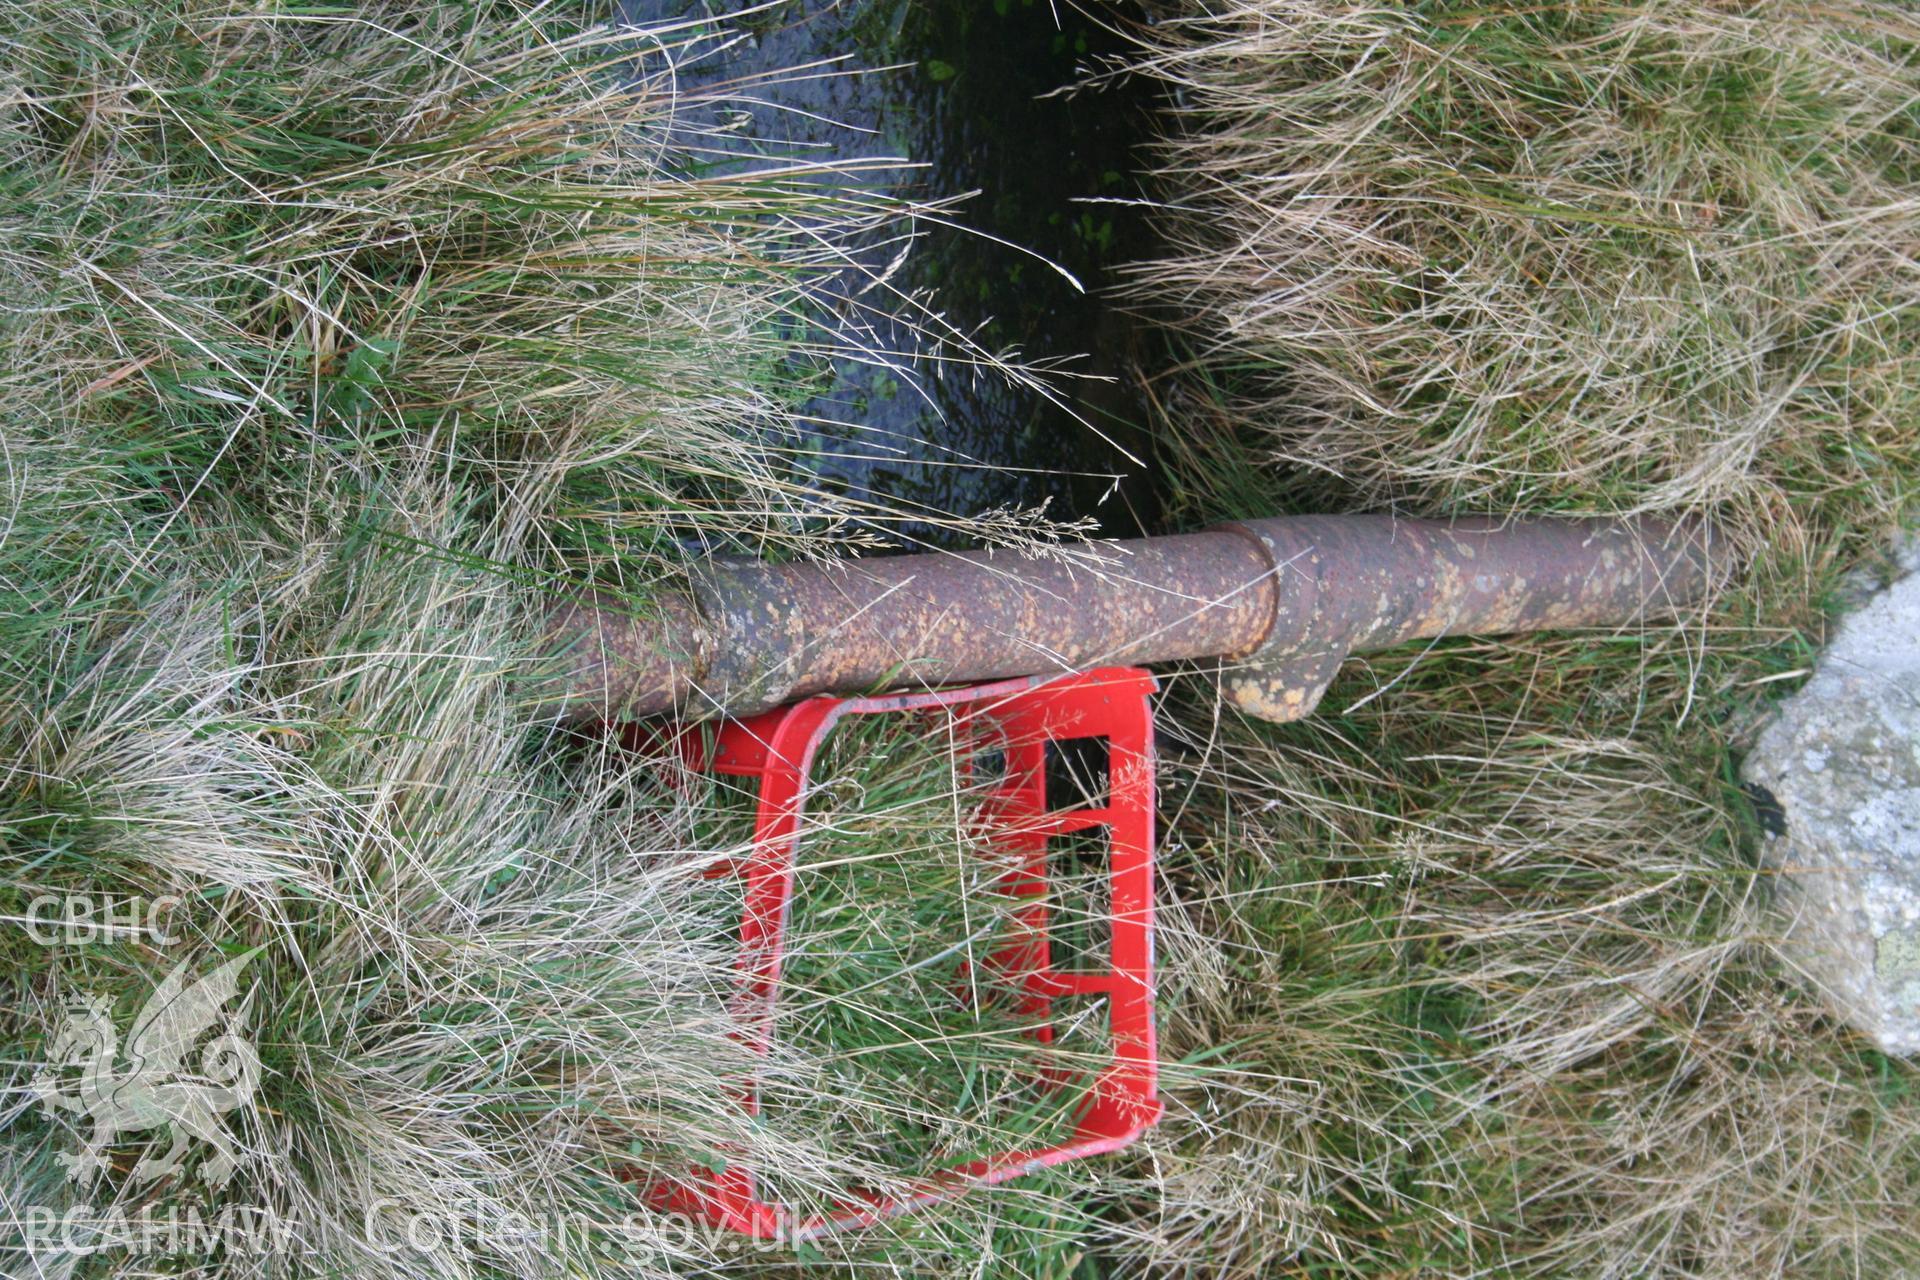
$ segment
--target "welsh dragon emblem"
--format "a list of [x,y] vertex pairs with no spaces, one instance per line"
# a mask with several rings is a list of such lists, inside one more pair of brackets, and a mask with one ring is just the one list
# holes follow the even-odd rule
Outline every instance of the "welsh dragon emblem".
[[[92,1132],[79,1153],[61,1153],[59,1162],[82,1187],[108,1165],[104,1153],[123,1134],[168,1128],[172,1141],[165,1153],[143,1157],[132,1169],[132,1183],[143,1183],[180,1170],[189,1139],[198,1139],[212,1149],[198,1171],[214,1187],[224,1186],[237,1166],[234,1145],[217,1117],[250,1101],[258,1083],[260,1063],[254,1048],[241,1031],[250,1000],[234,1011],[222,1013],[237,991],[241,972],[259,951],[257,947],[196,980],[189,977],[184,960],[158,986],[135,1019],[122,1056],[109,1002],[95,995],[69,1001],[66,1022],[49,1047],[50,1066],[34,1077],[33,1090],[50,1115],[70,1111],[91,1120]],[[197,1075],[184,1065],[196,1042],[208,1032],[217,1032],[201,1050]],[[78,1067],[77,1090],[62,1091],[62,1071]],[[123,1055],[127,1069],[115,1070]]]

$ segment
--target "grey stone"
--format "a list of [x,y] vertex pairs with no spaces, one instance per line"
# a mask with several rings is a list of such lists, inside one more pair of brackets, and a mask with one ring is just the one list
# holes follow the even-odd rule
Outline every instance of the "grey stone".
[[1759,736],[1742,770],[1747,783],[1770,794],[1777,811],[1762,803],[1770,831],[1762,855],[1780,874],[1780,901],[1791,917],[1783,949],[1819,986],[1835,1010],[1894,1054],[1920,1054],[1920,573],[1912,573],[1876,594],[1845,620],[1805,686],[1786,701]]

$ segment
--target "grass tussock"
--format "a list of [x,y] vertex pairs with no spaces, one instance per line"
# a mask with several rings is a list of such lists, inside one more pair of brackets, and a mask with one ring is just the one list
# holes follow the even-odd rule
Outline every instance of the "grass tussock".
[[[690,545],[799,555],[866,538],[890,516],[815,494],[787,438],[787,407],[843,353],[806,324],[823,288],[847,289],[844,245],[900,212],[843,170],[713,168],[672,116],[681,103],[658,57],[691,34],[598,27],[593,16],[512,4],[283,6],[179,3],[9,6],[0,26],[0,895],[1,933],[0,1248],[7,1274],[440,1275],[646,1274],[711,1254],[683,1229],[640,1210],[631,1180],[725,1150],[824,1185],[834,1158],[805,1127],[773,1133],[745,1118],[734,1091],[751,1064],[730,1005],[733,954],[701,886],[696,808],[659,783],[660,763],[569,737],[530,711],[531,640],[552,587],[589,578],[638,600]],[[85,1120],[40,1104],[34,1082],[59,1047],[73,999],[94,997],[122,1036],[158,981],[185,960],[196,975],[258,947],[242,984],[258,1084],[250,1104],[226,1114],[239,1165],[228,1181],[202,1179],[208,1151],[155,1180],[136,1171],[153,1133],[121,1132],[85,1184],[59,1163],[86,1140]],[[167,1257],[90,1237],[89,1220],[141,1210],[266,1215],[282,1245],[255,1251],[260,1235]],[[177,899],[166,932],[51,937],[25,926],[40,899],[98,904]],[[79,1225],[31,1236],[36,1213]]]
[[1188,327],[1200,366],[1226,372],[1233,417],[1252,426],[1263,454],[1299,473],[1304,500],[1428,511],[1528,512],[1710,509],[1748,537],[1805,557],[1819,517],[1840,514],[1881,528],[1909,497],[1915,462],[1915,306],[1920,276],[1911,235],[1920,194],[1914,102],[1918,25],[1904,5],[1547,5],[1512,14],[1470,4],[1360,5],[1308,0],[1254,0],[1183,7],[1153,31],[1138,68],[1175,92],[1174,127],[1154,160],[1168,190],[1168,251],[1137,270],[1133,296]]
[[[6,289],[17,305],[9,329],[12,381],[44,421],[71,411],[149,468],[148,486],[219,524],[219,500],[244,503],[292,539],[309,535],[310,493],[335,468],[356,467],[369,479],[435,468],[522,521],[539,520],[548,570],[617,575],[682,540],[794,547],[853,514],[794,481],[783,408],[839,352],[820,340],[798,364],[788,358],[841,239],[885,222],[897,207],[853,188],[858,172],[795,165],[718,173],[675,119],[675,87],[633,32],[554,21],[536,7],[452,3],[416,9],[354,6],[303,11],[186,4],[12,7],[4,85]],[[670,29],[653,37],[662,55],[689,38]]]
[[[1113,1239],[1115,1253],[1137,1265],[1193,1275],[1264,1275],[1278,1249],[1300,1266],[1389,1275],[1411,1264],[1437,1274],[1609,1275],[1892,1275],[1913,1264],[1920,1143],[1913,1071],[1847,1034],[1771,955],[1765,884],[1742,856],[1737,802],[1706,787],[1671,744],[1545,732],[1538,705],[1520,699],[1478,729],[1425,720],[1425,707],[1273,735],[1234,721],[1169,772],[1188,831],[1209,833],[1204,844],[1169,851],[1168,893],[1181,904],[1164,933],[1165,1052],[1177,1062],[1176,1108],[1153,1141],[1151,1231]],[[1483,651],[1442,664],[1457,676],[1507,659]],[[1205,714],[1189,703],[1171,707],[1190,730]]]
[[1189,748],[1177,764],[1165,864],[1180,930],[1166,934],[1170,1056],[1200,1058],[1149,1172],[1153,1234],[1112,1243],[1124,1263],[1194,1275],[1268,1275],[1276,1243],[1302,1272],[1573,1276],[1896,1275],[1919,1264],[1920,1080],[1836,1023],[1771,947],[1779,929],[1733,766],[1749,726],[1810,662],[1838,579],[1909,518],[1916,458],[1915,209],[1920,196],[1920,30],[1902,5],[1376,5],[1233,0],[1164,8],[1133,69],[1170,87],[1168,138],[1155,154],[1169,251],[1137,269],[1131,296],[1180,333],[1161,440],[1187,519],[1363,506],[1417,514],[1694,511],[1718,518],[1752,567],[1707,613],[1668,631],[1458,641],[1353,662],[1311,723],[1279,729],[1237,721],[1196,692],[1168,703]]

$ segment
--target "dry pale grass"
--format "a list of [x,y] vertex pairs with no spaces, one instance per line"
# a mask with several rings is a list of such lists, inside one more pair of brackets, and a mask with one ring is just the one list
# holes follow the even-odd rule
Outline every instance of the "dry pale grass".
[[[627,1179],[744,1153],[824,1195],[840,1164],[811,1134],[756,1127],[736,1097],[750,1062],[730,1007],[734,952],[697,876],[713,855],[659,762],[575,738],[527,710],[532,625],[560,574],[644,592],[691,545],[819,552],[887,526],[892,515],[814,493],[784,443],[796,394],[844,351],[798,333],[825,283],[847,289],[844,244],[900,212],[842,171],[703,173],[665,142],[679,99],[643,54],[688,36],[613,30],[536,5],[452,4],[331,6],[16,3],[0,17],[0,861],[0,1040],[0,1249],[7,1274],[480,1276],[666,1272],[711,1261],[711,1245],[641,1206]],[[30,1087],[77,994],[104,997],[122,1031],[163,974],[254,947],[248,1029],[262,1068],[255,1103],[227,1115],[243,1159],[229,1184],[132,1178],[152,1133],[123,1134],[99,1183],[81,1188],[56,1163],[80,1144],[79,1120],[42,1109]],[[43,895],[179,900],[175,946],[139,938],[43,945],[17,926]],[[240,1217],[240,1241],[171,1258],[140,1248],[90,1248],[87,1218],[138,1208]],[[27,1240],[36,1211],[82,1225]],[[1004,513],[979,531],[1016,540],[1027,526]],[[818,1063],[794,1060],[791,1088],[817,1078]]]
[[1274,730],[1225,718],[1202,696],[1169,703],[1190,746],[1169,820],[1168,1054],[1208,1053],[1144,1167],[1152,1233],[1113,1242],[1119,1260],[1151,1272],[1630,1276],[1897,1276],[1920,1266],[1920,1078],[1834,1023],[1771,949],[1777,925],[1730,762],[1751,719],[1807,665],[1836,576],[1907,518],[1920,439],[1920,345],[1914,340],[1920,26],[1904,4],[1385,5],[1303,0],[1203,0],[1160,8],[1132,71],[1161,78],[1172,94],[1166,140],[1155,154],[1169,251],[1136,270],[1132,301],[1178,328],[1183,356],[1155,385],[1168,410],[1162,441],[1186,518],[1370,505],[1415,513],[1705,511],[1720,519],[1759,567],[1705,615],[1667,632],[1458,642],[1356,663],[1311,724]]
[[1883,528],[1910,494],[1920,390],[1913,325],[1920,293],[1920,157],[1913,119],[1920,23],[1904,4],[1546,5],[1502,15],[1497,6],[1351,4],[1314,0],[1227,0],[1178,8],[1151,32],[1135,71],[1165,81],[1176,105],[1154,165],[1167,190],[1166,251],[1136,271],[1132,298],[1187,329],[1200,368],[1226,370],[1231,413],[1322,502],[1501,512],[1711,509],[1750,537],[1798,551],[1821,536],[1809,523],[1830,509]]
[[[1171,766],[1163,946],[1164,1043],[1169,1069],[1173,1109],[1134,1172],[1140,1217],[1110,1241],[1116,1262],[1149,1274],[1271,1275],[1277,1260],[1349,1273],[1582,1276],[1896,1275],[1913,1266],[1920,1233],[1920,1114],[1913,1071],[1847,1034],[1772,956],[1765,882],[1743,858],[1739,803],[1698,776],[1707,750],[1556,726],[1556,692],[1448,718],[1449,680],[1512,683],[1515,664],[1568,658],[1487,645],[1434,662],[1434,676],[1335,723],[1274,733],[1224,719]],[[1213,713],[1179,696],[1169,709],[1190,734]],[[1373,679],[1353,676],[1334,696],[1363,697]]]

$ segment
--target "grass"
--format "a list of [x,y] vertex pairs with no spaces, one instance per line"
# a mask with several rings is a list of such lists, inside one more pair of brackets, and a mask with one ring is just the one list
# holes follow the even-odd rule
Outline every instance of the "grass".
[[[1172,674],[1160,711],[1160,1027],[1167,1120],[1125,1157],[1070,1165],[805,1251],[728,1248],[636,1206],[634,1181],[725,1158],[780,1172],[782,1194],[804,1204],[1032,1130],[1001,1006],[952,1000],[954,928],[985,947],[1005,912],[941,741],[876,725],[839,740],[808,834],[779,1052],[758,1064],[739,1039],[730,894],[702,873],[741,845],[737,798],[673,780],[663,755],[576,736],[534,711],[541,604],[556,585],[589,581],[638,603],[695,550],[813,556],[869,547],[902,517],[815,492],[787,413],[842,352],[815,322],[847,290],[838,249],[906,214],[846,170],[718,168],[727,140],[675,131],[676,89],[642,50],[711,36],[664,30],[641,42],[583,15],[518,4],[300,6],[15,3],[0,18],[0,916],[0,1202],[17,1228],[33,1209],[267,1210],[303,1252],[64,1250],[0,1235],[9,1274],[443,1276],[669,1274],[1590,1276],[1895,1275],[1920,1263],[1920,1075],[1836,1026],[1783,960],[1734,767],[1753,722],[1816,653],[1835,584],[1911,515],[1920,355],[1914,331],[1918,30],[1897,4],[1520,6],[1202,0],[1162,9],[1131,69],[1174,90],[1155,167],[1165,252],[1136,271],[1134,300],[1172,335],[1152,378],[1171,516],[1181,524],[1282,510],[1706,511],[1733,530],[1749,572],[1711,611],[1666,631],[1462,640],[1352,663],[1313,721],[1276,729],[1223,712],[1200,671]],[[224,1119],[246,1156],[230,1184],[133,1177],[148,1135],[124,1133],[100,1182],[80,1190],[56,1163],[82,1136],[31,1093],[77,994],[104,995],[121,1031],[166,972],[255,949],[246,1007],[259,1091]],[[177,899],[174,944],[134,936],[44,944],[22,925],[44,894]],[[1019,513],[940,513],[955,536],[1016,543],[1035,527]],[[777,1107],[751,1121],[735,1094],[756,1069]],[[1011,1105],[976,1126],[935,1126],[992,1093]],[[443,1248],[392,1248],[408,1221],[431,1223]],[[855,281],[861,306],[938,309]],[[502,1231],[563,1216],[569,1233]]]
[[1920,1262],[1920,1077],[1832,1019],[1773,946],[1780,928],[1734,766],[1765,707],[1809,667],[1844,572],[1876,558],[1912,514],[1920,356],[1912,327],[1920,29],[1902,5],[1349,5],[1226,0],[1165,8],[1133,67],[1173,91],[1167,139],[1155,155],[1167,252],[1135,270],[1132,299],[1180,336],[1155,389],[1182,523],[1279,510],[1388,509],[1410,514],[1704,512],[1730,532],[1745,571],[1709,612],[1662,631],[1455,641],[1353,662],[1312,722],[1275,729],[1224,716],[1201,690],[1179,690],[1162,716],[1185,734],[1167,823],[1169,1056],[1229,1045],[1187,1089],[1141,1171],[1155,1234],[1114,1242],[1115,1264],[1194,1274],[1901,1275]]
[[1912,24],[1899,6],[1866,4],[1762,10],[1736,5],[1549,6],[1517,15],[1447,3],[1389,7],[1251,2],[1202,6],[1158,29],[1140,69],[1183,90],[1177,129],[1155,159],[1170,185],[1166,254],[1137,269],[1138,293],[1190,327],[1203,365],[1230,373],[1231,411],[1293,475],[1302,500],[1432,510],[1616,512],[1708,508],[1730,527],[1805,560],[1813,528],[1843,514],[1880,519],[1854,531],[1869,539],[1908,498],[1913,471],[1912,256],[1907,240],[1916,180]]
[[[0,345],[0,476],[0,912],[5,914],[0,1176],[8,1273],[534,1275],[705,1257],[672,1222],[636,1211],[628,1176],[681,1168],[684,1150],[742,1150],[783,1169],[832,1169],[815,1135],[756,1130],[728,1092],[750,1065],[729,1002],[732,960],[685,853],[698,848],[692,807],[661,798],[654,763],[569,734],[535,715],[539,620],[554,587],[587,581],[640,602],[691,548],[801,555],[870,544],[890,515],[814,492],[787,411],[842,353],[814,323],[823,295],[844,287],[843,241],[887,229],[906,208],[861,189],[859,172],[803,166],[717,171],[699,138],[667,142],[679,100],[658,56],[692,34],[622,32],[583,14],[512,4],[291,6],[180,3],[13,4],[0,19]],[[121,1030],[183,956],[200,972],[256,946],[245,1001],[261,1068],[256,1096],[226,1119],[245,1157],[227,1185],[132,1176],[148,1135],[121,1133],[99,1182],[78,1187],[57,1163],[82,1137],[32,1092],[76,996],[100,996]],[[86,1250],[21,1236],[34,1211],[103,1213],[259,1210],[282,1224],[293,1252]],[[176,900],[170,945],[150,936],[36,940],[35,900]],[[491,1228],[563,1216],[579,1230],[517,1237]],[[416,1221],[447,1242],[429,1253],[390,1246]],[[953,528],[1008,536],[1006,515]]]

